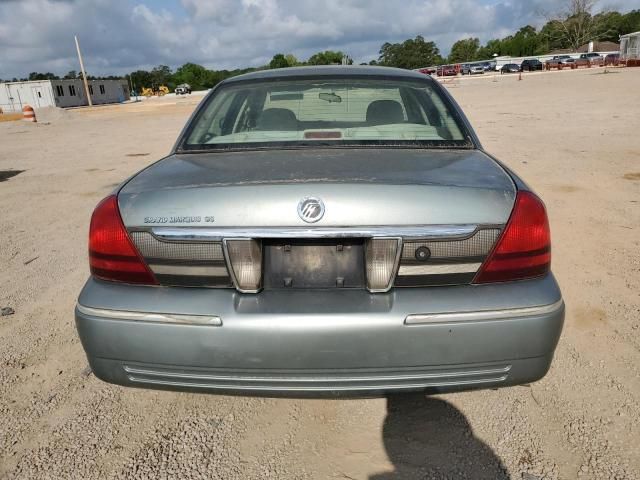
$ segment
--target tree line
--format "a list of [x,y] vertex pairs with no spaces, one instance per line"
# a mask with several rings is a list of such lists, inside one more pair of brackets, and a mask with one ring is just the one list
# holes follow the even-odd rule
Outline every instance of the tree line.
[[595,0],[568,0],[566,10],[552,14],[545,14],[547,21],[540,30],[528,25],[521,28],[514,34],[498,39],[491,39],[482,46],[478,38],[468,38],[455,41],[448,56],[442,56],[436,44],[431,41],[427,41],[421,36],[398,43],[386,43],[381,47],[378,59],[369,63],[411,69],[435,65],[452,64],[490,59],[494,56],[509,56],[518,57],[539,55],[562,49],[574,51],[590,41],[607,41],[618,42],[620,35],[640,31],[640,10],[633,10],[625,14],[614,11],[607,11],[592,15]]
[[[448,56],[442,56],[435,42],[426,40],[420,36],[397,43],[384,43],[380,48],[378,58],[368,64],[411,69],[429,66],[489,59],[495,56],[509,55],[516,57],[540,55],[561,49],[574,50],[592,40],[617,42],[622,35],[640,30],[640,10],[633,10],[625,14],[615,11],[606,11],[595,14],[591,13],[597,0],[565,0],[563,9],[555,13],[541,13],[547,20],[540,30],[528,25],[521,28],[514,34],[498,39],[491,39],[482,46],[478,38],[461,39],[454,43]],[[169,66],[160,65],[150,70],[138,70],[125,75],[132,89],[139,92],[145,87],[165,85],[172,90],[179,84],[187,83],[195,90],[208,89],[229,77],[257,70],[309,65],[353,64],[351,57],[343,52],[328,50],[311,55],[306,61],[300,61],[292,54],[276,53],[267,66],[230,70],[212,70],[195,63],[186,63],[173,71]],[[44,80],[61,78],[51,72],[44,73],[32,72],[28,77],[20,80]],[[66,79],[81,78],[78,72],[72,70],[62,77]],[[88,74],[87,79],[119,79],[123,77],[113,76],[94,77]]]
[[194,63],[186,63],[173,71],[167,65],[159,65],[150,71],[140,70],[132,72],[126,76],[134,90],[140,91],[142,87],[149,87],[153,85],[165,85],[172,89],[183,83],[189,84],[193,90],[199,90],[211,88],[226,78],[258,70],[307,65],[327,65],[340,63],[344,60],[348,63],[352,62],[350,58],[341,52],[328,50],[312,55],[307,61],[300,61],[292,54],[286,54],[279,53],[273,56],[269,64],[259,67],[230,70],[211,70],[201,65]]
[[470,38],[459,40],[453,44],[447,62],[454,63],[489,59],[495,54],[500,56],[507,55],[517,57],[541,55],[552,51],[564,49],[575,51],[580,47],[590,41],[605,41],[618,42],[620,35],[640,31],[640,10],[634,10],[624,14],[613,11],[602,12],[594,15],[589,12],[594,2],[587,0],[574,0],[571,4],[574,8],[564,15],[547,15],[548,20],[540,30],[529,25],[521,28],[514,34],[500,39],[489,40],[485,45],[480,45],[479,38]]
[[[226,78],[258,70],[307,65],[324,65],[339,64],[344,62],[351,64],[352,60],[342,52],[329,50],[315,53],[305,61],[300,61],[292,54],[275,54],[269,64],[259,67],[246,68],[230,70],[212,70],[198,64],[189,62],[179,67],[175,71],[166,65],[159,65],[150,70],[137,70],[124,75],[133,90],[140,93],[142,88],[156,86],[165,85],[172,90],[178,85],[185,83],[189,84],[193,90],[199,90],[211,88]],[[43,73],[37,72],[32,72],[25,78],[15,78],[10,81],[56,80],[63,79],[82,79],[81,73],[73,70],[62,77],[50,72]],[[98,77],[87,74],[87,80],[110,79],[122,79],[124,76],[102,76]]]

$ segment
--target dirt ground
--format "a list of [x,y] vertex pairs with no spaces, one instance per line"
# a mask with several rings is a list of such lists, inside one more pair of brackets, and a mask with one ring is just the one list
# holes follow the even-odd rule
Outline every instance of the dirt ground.
[[281,478],[380,479],[398,478],[537,479],[640,479],[640,141],[640,67],[603,75],[602,69],[531,74],[518,81],[516,76],[463,79],[447,85],[469,116],[486,148],[522,175],[548,204],[553,236],[553,268],[568,304],[565,328],[549,375],[533,385],[432,397],[417,396],[362,400],[297,400],[230,397],[127,389],[103,383],[91,375],[74,327],[73,307],[87,275],[86,238],[91,209],[120,181],[167,152],[199,98],[152,100],[137,104],[41,114],[40,123],[0,122],[0,170],[25,170],[0,183],[0,307],[13,307],[15,314],[0,317],[0,479]]

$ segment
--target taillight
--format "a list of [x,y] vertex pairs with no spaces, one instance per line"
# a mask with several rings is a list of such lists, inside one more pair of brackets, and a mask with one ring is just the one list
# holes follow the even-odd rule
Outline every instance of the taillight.
[[387,291],[391,288],[398,260],[399,250],[401,247],[401,243],[398,238],[374,238],[367,240],[365,247],[366,278],[368,290],[372,292],[382,292]]
[[234,278],[236,287],[239,291],[247,293],[257,293],[262,287],[262,246],[260,241],[252,239],[243,239],[231,240],[225,241],[228,258],[230,268]]
[[112,194],[100,202],[94,211],[91,219],[89,235],[89,259],[91,274],[102,279],[130,283],[156,285],[157,281],[144,262],[133,245],[121,219],[116,196]]
[[510,281],[530,278],[543,275],[550,270],[551,255],[550,232],[545,206],[539,198],[531,192],[521,191],[517,195],[512,213],[504,231],[498,240],[497,244],[483,264],[475,278],[473,283],[484,283]]

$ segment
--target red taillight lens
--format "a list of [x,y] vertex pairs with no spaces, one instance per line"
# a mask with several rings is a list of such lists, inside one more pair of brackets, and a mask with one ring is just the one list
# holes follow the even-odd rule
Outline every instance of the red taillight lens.
[[121,219],[116,196],[111,195],[100,202],[94,211],[91,219],[89,235],[89,259],[91,274],[96,277],[108,280],[130,283],[156,285],[157,281],[140,256],[131,241]]
[[474,279],[474,283],[485,283],[517,280],[541,276],[550,270],[551,255],[550,232],[545,206],[539,198],[531,192],[521,191],[517,195],[514,207],[506,227],[494,249],[482,266]]

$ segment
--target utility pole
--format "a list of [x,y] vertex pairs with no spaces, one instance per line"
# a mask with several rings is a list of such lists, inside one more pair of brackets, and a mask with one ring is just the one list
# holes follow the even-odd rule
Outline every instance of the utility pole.
[[83,63],[78,40],[77,36],[74,35],[75,42],[79,60],[81,70],[83,78],[85,91],[87,96],[89,106],[93,106],[92,105],[91,95],[88,86],[87,78]]

